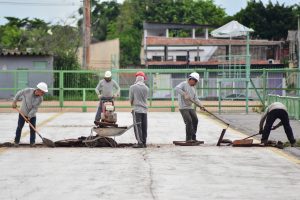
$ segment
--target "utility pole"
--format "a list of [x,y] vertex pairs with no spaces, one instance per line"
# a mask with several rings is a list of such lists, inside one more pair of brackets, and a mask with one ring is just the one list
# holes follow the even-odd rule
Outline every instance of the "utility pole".
[[90,4],[90,0],[83,0],[83,52],[82,65],[83,69],[88,69],[90,65],[90,48],[91,34],[90,29],[91,25],[90,10],[91,6]]

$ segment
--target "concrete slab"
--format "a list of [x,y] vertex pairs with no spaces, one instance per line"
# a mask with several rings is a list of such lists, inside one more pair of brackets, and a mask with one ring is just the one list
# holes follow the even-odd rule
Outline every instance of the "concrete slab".
[[[205,140],[206,144],[202,146],[190,147],[178,147],[171,144],[173,140],[181,140],[185,138],[183,122],[179,113],[149,113],[149,143],[153,144],[150,148],[144,149],[125,148],[121,149],[103,148],[58,148],[54,149],[42,148],[0,148],[0,191],[1,199],[28,199],[32,200],[39,199],[147,199],[270,199],[298,199],[297,191],[300,186],[300,161],[285,154],[281,151],[271,148],[248,148],[216,147],[217,140],[224,126],[204,115],[199,115],[199,135],[198,139]],[[94,113],[64,113],[60,114],[48,113],[40,113],[37,121],[43,125],[39,128],[44,136],[54,140],[76,137],[89,134]],[[0,121],[5,120],[5,124],[0,127],[0,141],[4,142],[13,138],[16,124],[16,118],[15,114],[0,115]],[[118,113],[119,125],[128,125],[132,123],[131,113]],[[119,142],[135,142],[133,129],[115,139]],[[230,128],[225,138],[237,139],[245,136]],[[28,134],[21,141],[29,142]],[[160,144],[160,148],[156,147]]]

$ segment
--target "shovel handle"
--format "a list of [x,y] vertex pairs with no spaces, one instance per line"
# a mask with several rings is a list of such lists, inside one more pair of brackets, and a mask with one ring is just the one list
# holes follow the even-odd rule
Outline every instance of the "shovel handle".
[[245,140],[252,137],[259,135],[261,133],[256,133],[256,134],[249,136],[241,140]]
[[24,119],[34,131],[38,134],[41,139],[43,139],[43,138],[37,130],[30,122],[21,111],[17,108],[15,108],[18,112]]
[[206,112],[214,117],[220,121],[225,124],[229,127],[230,124],[226,122],[222,119],[217,116],[206,109],[204,107],[204,110],[202,106],[201,106],[195,101],[191,99],[189,100],[197,106],[201,108]]

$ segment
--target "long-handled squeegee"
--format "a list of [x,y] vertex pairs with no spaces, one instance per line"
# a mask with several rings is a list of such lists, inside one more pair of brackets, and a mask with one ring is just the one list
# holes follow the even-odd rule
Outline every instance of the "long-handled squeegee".
[[206,112],[220,121],[226,125],[228,126],[224,129],[222,129],[222,131],[218,140],[217,145],[218,146],[220,146],[221,143],[228,127],[231,125],[225,121],[209,111],[202,106],[200,105],[195,101],[191,99],[189,100],[202,110]]

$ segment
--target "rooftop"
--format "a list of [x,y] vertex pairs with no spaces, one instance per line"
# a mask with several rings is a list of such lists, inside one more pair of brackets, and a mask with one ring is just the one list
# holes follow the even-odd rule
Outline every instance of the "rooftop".
[[[234,39],[231,40],[227,39],[206,39],[194,38],[196,39],[190,38],[169,38],[163,37],[151,36],[146,38],[147,47],[148,46],[166,46],[164,45],[171,46],[184,46],[189,45],[194,46],[192,45],[215,46],[222,46],[231,44],[232,45],[246,45],[246,40],[242,40]],[[272,46],[281,45],[283,41],[278,41],[258,40],[250,40],[250,45],[263,46]]]

